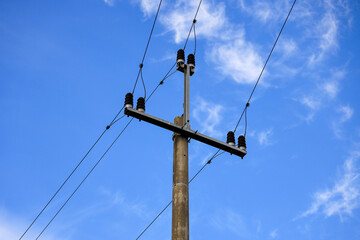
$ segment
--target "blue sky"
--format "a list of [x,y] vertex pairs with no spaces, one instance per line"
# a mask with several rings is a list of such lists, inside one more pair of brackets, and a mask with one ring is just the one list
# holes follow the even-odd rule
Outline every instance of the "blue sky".
[[[225,153],[214,160],[190,185],[190,239],[360,239],[360,140],[359,95],[360,35],[359,2],[347,0],[298,0],[248,109],[247,155],[243,160]],[[155,14],[158,2],[147,0],[19,1],[0,1],[0,99],[1,115],[0,160],[0,240],[18,239],[30,223],[123,105],[125,94],[132,89]],[[143,122],[134,121],[43,235],[41,239],[135,239],[147,225],[172,198],[172,133]],[[196,72],[191,79],[191,125],[193,129],[222,140],[226,140],[226,132],[233,130],[291,5],[291,0],[258,1],[242,0],[212,1],[204,0],[197,19]],[[148,94],[153,90],[175,61],[177,50],[183,47],[198,1],[164,1],[144,65],[143,74]],[[24,239],[34,239],[130,119],[124,117],[109,130],[29,232]],[[156,92],[145,107],[148,113],[170,121],[182,113],[183,79],[181,73],[174,73]],[[192,140],[189,146],[189,175],[193,176],[217,149]],[[171,239],[171,211],[170,207],[140,239]],[[194,39],[191,35],[185,54],[194,52]],[[145,94],[140,83],[135,90],[135,99]],[[237,134],[243,133],[245,123],[241,121]]]

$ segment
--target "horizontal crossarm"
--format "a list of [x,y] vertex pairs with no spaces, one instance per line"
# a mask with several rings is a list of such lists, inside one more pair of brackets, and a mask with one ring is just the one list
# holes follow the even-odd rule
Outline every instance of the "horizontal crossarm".
[[225,151],[240,157],[243,158],[247,152],[234,146],[230,145],[226,143],[210,137],[193,130],[184,128],[168,121],[161,119],[140,111],[136,110],[132,108],[125,108],[125,114],[129,116],[133,117],[166,129],[180,134],[183,136],[199,141],[214,147]]

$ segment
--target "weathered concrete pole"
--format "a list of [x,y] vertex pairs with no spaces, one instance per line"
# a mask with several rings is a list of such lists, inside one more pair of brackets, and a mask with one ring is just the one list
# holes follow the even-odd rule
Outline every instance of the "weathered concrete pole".
[[[188,142],[187,138],[180,135],[181,134],[174,133],[173,139],[174,143],[173,162],[173,191],[172,220],[172,240],[189,240],[189,200],[188,177]],[[178,125],[183,126],[183,117],[175,117],[174,123]]]

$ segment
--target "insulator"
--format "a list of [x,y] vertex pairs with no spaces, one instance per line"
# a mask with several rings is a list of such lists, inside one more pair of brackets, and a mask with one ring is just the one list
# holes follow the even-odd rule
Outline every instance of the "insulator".
[[227,143],[230,145],[235,146],[235,137],[234,132],[230,131],[227,133]]
[[138,111],[145,112],[145,99],[143,97],[139,97],[141,98],[138,98],[137,102],[137,106],[136,108]]
[[187,60],[187,64],[192,67],[195,67],[195,56],[193,54],[189,54]]
[[182,68],[184,67],[185,59],[185,54],[183,49],[179,49],[177,53],[177,65],[178,67],[182,67]]
[[125,97],[125,103],[124,107],[127,108],[133,108],[133,97],[132,93],[127,93]]
[[242,135],[241,134],[238,138],[238,147],[242,150],[246,150],[246,141],[244,136]]

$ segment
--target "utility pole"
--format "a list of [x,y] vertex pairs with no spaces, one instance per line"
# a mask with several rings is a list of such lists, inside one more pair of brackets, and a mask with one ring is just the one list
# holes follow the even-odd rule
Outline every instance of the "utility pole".
[[235,146],[235,139],[234,132],[227,133],[227,143],[223,142],[192,130],[191,130],[189,117],[190,109],[189,99],[190,93],[190,77],[195,73],[195,58],[193,54],[188,54],[187,64],[185,64],[185,56],[184,52],[181,48],[177,54],[177,70],[184,73],[184,101],[183,105],[184,111],[183,115],[175,118],[174,123],[169,122],[145,113],[145,98],[138,98],[136,110],[133,107],[133,97],[131,93],[127,93],[125,100],[125,114],[144,121],[169,130],[174,132],[173,137],[174,144],[173,155],[173,193],[172,198],[173,202],[172,215],[172,240],[189,240],[189,190],[188,186],[189,182],[188,175],[188,147],[189,139],[194,139],[217,148],[228,152],[242,158],[247,154],[245,140],[244,136],[239,136],[238,147]]
[[[173,156],[173,194],[172,201],[173,199],[172,216],[172,240],[189,240],[189,200],[188,177],[188,138],[178,133],[174,133],[173,138],[174,143]],[[188,55],[188,64],[186,65],[181,61],[178,60],[178,70],[184,72],[184,100],[183,105],[184,111],[183,116],[175,118],[174,123],[187,129],[190,129],[190,123],[189,119],[190,107],[189,101],[190,95],[190,74],[194,72],[194,55]],[[179,54],[183,57],[183,51]]]
[[[173,158],[173,193],[172,198],[173,202],[172,213],[172,240],[189,240],[189,200],[188,177],[188,139],[185,137],[177,133],[174,133],[173,138],[174,143]],[[175,117],[175,124],[182,126],[183,121],[184,117]]]

